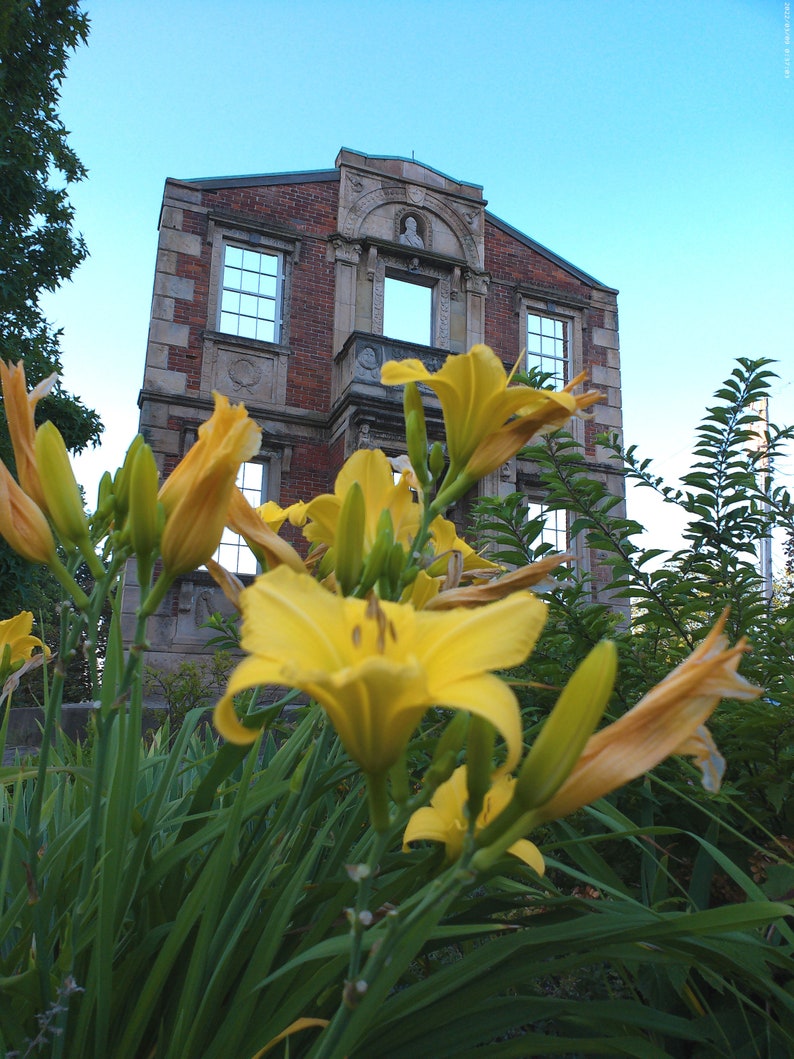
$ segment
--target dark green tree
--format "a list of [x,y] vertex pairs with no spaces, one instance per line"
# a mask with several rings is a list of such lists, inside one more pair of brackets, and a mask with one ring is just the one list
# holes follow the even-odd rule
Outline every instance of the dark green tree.
[[[60,333],[47,321],[40,307],[41,294],[54,290],[71,275],[87,254],[83,238],[73,230],[74,209],[68,199],[68,186],[84,177],[87,172],[66,140],[68,135],[57,109],[69,54],[87,38],[88,20],[77,0],[2,0],[0,7],[0,357],[15,362],[23,357],[30,386],[62,368],[59,345]],[[25,608],[38,612],[50,602],[49,578],[21,561],[0,541],[0,619]],[[40,404],[36,415],[54,420],[71,451],[78,452],[98,441],[102,426],[97,413],[58,384]],[[13,471],[13,458],[4,416],[0,413],[0,456]]]

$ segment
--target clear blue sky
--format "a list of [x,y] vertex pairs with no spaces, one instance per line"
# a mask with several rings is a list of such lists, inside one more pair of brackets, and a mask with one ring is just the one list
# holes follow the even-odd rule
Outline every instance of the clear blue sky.
[[[71,195],[92,256],[69,284],[46,302],[47,313],[64,329],[66,383],[100,411],[107,428],[104,462],[115,467],[137,426],[136,400],[142,377],[163,179],[331,168],[341,145],[372,154],[410,155],[455,177],[484,185],[489,210],[619,291],[626,441],[658,460],[659,473],[680,473],[702,410],[738,356],[771,356],[780,362],[772,418],[794,422],[792,187],[794,168],[794,75],[785,77],[784,0],[672,0],[651,4],[625,0],[345,0],[98,0],[84,4],[93,21],[88,44],[72,57],[62,96],[62,115],[90,177]],[[640,497],[630,512],[644,520],[654,517]],[[85,463],[83,477],[93,488],[94,471]],[[791,476],[794,460],[778,471]]]

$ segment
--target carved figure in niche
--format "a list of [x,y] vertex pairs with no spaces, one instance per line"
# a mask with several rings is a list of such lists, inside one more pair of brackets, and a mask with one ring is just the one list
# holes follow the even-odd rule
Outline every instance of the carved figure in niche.
[[408,215],[405,219],[405,228],[399,237],[400,244],[422,249],[424,248],[424,241],[419,233],[417,229],[417,220],[412,216]]
[[356,449],[374,449],[378,447],[375,440],[371,435],[371,427],[369,423],[364,422],[359,424]]
[[357,366],[356,377],[361,380],[366,381],[380,382],[380,364],[377,351],[371,346],[365,346],[357,353]]

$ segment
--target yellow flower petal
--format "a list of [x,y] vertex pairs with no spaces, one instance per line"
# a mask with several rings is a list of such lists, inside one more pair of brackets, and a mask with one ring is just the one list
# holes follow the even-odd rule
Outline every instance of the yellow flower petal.
[[514,455],[535,434],[544,429],[561,426],[572,414],[600,399],[600,395],[591,392],[575,398],[567,388],[559,392],[537,390],[524,386],[510,386],[503,364],[490,348],[484,345],[475,345],[468,353],[449,356],[440,370],[432,375],[419,360],[389,361],[382,366],[381,379],[386,386],[420,381],[434,390],[440,401],[444,418],[451,477],[463,473],[473,481],[495,469]]
[[198,568],[210,558],[217,548],[227,521],[227,514],[240,465],[259,451],[261,430],[249,417],[243,404],[232,406],[225,396],[214,393],[215,407],[212,417],[199,427],[197,441],[177,466],[160,489],[159,498],[166,511],[166,522],[162,537],[161,548],[164,567],[174,577]]
[[671,754],[694,753],[705,767],[704,776],[716,790],[719,785],[719,770],[714,757],[716,750],[703,726],[722,697],[746,701],[757,697],[762,692],[736,673],[746,646],[744,641],[729,649],[723,630],[727,614],[723,614],[715,626],[694,652],[626,714],[591,737],[570,776],[551,799],[537,810],[537,820],[549,820],[564,816],[610,792],[649,770]]
[[520,859],[535,871],[538,875],[543,876],[545,873],[545,863],[542,854],[536,845],[527,839],[520,839],[508,848],[508,852]]
[[14,551],[30,562],[42,564],[49,564],[56,554],[55,542],[48,523],[42,511],[30,496],[19,486],[1,460],[0,463],[0,534]]
[[249,655],[232,674],[227,694],[215,712],[219,728],[226,737],[239,741],[249,740],[234,716],[230,696],[245,688],[272,683],[297,688],[316,699],[328,714],[350,756],[368,773],[383,773],[399,759],[414,728],[430,705],[439,705],[468,710],[488,719],[506,739],[509,763],[518,758],[521,746],[520,716],[513,692],[489,671],[522,662],[535,643],[543,618],[544,606],[527,593],[484,607],[477,612],[425,614],[406,604],[338,597],[311,578],[282,566],[261,577],[240,595],[243,618],[242,647]]
[[28,392],[23,361],[13,364],[0,361],[0,379],[2,386],[4,408],[13,449],[18,479],[22,488],[41,510],[46,512],[46,505],[39,474],[35,451],[35,410],[39,400],[48,393],[58,381],[58,376],[54,373],[39,383],[32,391]]
[[235,485],[231,492],[226,519],[226,524],[232,531],[241,535],[262,564],[269,568],[284,564],[299,572],[305,571],[305,565],[295,549],[277,533],[267,520],[261,517],[260,510],[252,507],[239,489]]
[[[470,827],[466,808],[468,796],[466,765],[455,770],[449,780],[439,786],[432,798],[430,806],[419,809],[411,816],[403,836],[403,850],[412,842],[422,840],[441,842],[445,845],[446,859],[450,862],[456,860],[462,851],[465,835]],[[484,798],[483,808],[476,821],[474,829],[475,835],[489,824],[505,807],[511,800],[513,779],[499,774]],[[543,858],[536,846],[526,839],[520,839],[509,847],[508,852],[522,860],[542,876],[545,870]]]
[[23,611],[9,619],[0,621],[0,659],[4,658],[7,648],[8,652],[7,661],[12,668],[28,660],[36,649],[40,649],[49,656],[49,650],[42,640],[32,635],[33,615],[30,611]]
[[338,518],[346,496],[354,482],[358,483],[364,495],[365,509],[364,554],[369,554],[374,544],[382,511],[389,510],[396,540],[406,544],[415,536],[420,522],[420,509],[404,475],[396,484],[389,462],[383,451],[364,449],[354,453],[345,463],[337,476],[333,494],[321,494],[306,505],[305,514],[307,521],[304,533],[307,540],[324,542],[332,547],[335,543]]

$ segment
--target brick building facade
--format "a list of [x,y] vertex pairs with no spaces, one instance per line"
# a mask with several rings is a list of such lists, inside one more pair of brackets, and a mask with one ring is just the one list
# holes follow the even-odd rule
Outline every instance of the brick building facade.
[[[567,380],[582,370],[606,396],[591,420],[574,423],[596,474],[622,496],[623,480],[600,461],[594,440],[597,432],[621,430],[621,402],[616,292],[487,212],[482,187],[448,177],[415,161],[340,151],[334,169],[300,173],[185,181],[167,179],[161,215],[150,329],[140,407],[140,427],[166,474],[194,441],[197,427],[211,412],[213,389],[244,403],[263,429],[261,453],[245,470],[244,489],[252,501],[274,499],[283,505],[330,490],[342,461],[359,447],[382,447],[390,456],[403,451],[401,389],[380,386],[379,369],[387,358],[419,357],[434,371],[446,357],[485,341],[511,366],[524,347],[529,361]],[[207,634],[199,627],[209,614],[224,607],[222,595],[200,570],[177,584],[152,629],[154,665],[199,651]],[[481,484],[481,494],[502,494],[519,489],[540,503],[531,468],[514,459]],[[222,544],[220,560],[232,569],[239,563],[235,540]],[[440,416],[428,398],[428,433],[440,437]],[[594,558],[583,552],[579,561],[594,569]],[[126,597],[125,610],[134,607],[134,589]]]

